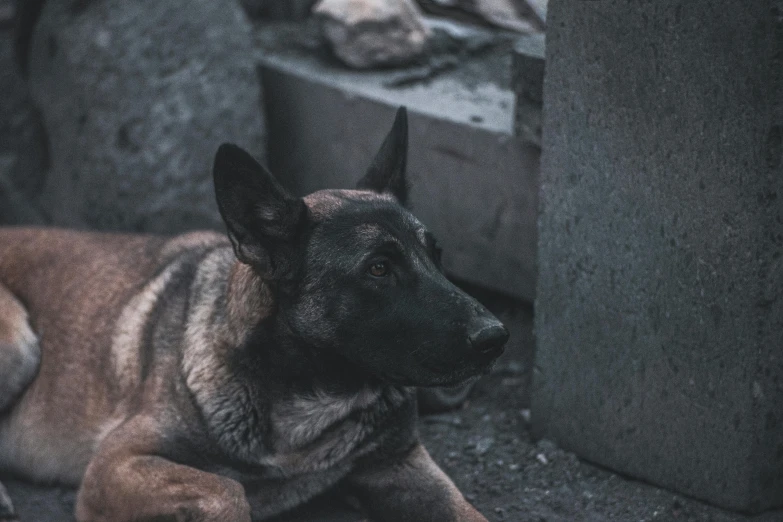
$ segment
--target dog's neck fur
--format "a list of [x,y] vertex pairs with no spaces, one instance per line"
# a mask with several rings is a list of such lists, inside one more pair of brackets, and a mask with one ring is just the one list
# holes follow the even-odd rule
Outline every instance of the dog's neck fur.
[[[355,369],[344,360],[298,341],[278,309],[272,286],[246,265],[237,261],[230,249],[219,249],[207,255],[193,282],[202,289],[191,294],[201,297],[190,305],[182,362],[186,382],[206,420],[211,435],[226,454],[245,463],[263,465],[269,463],[269,456],[280,450],[293,451],[314,442],[326,430],[358,410],[369,408],[389,391],[377,381]],[[279,447],[268,433],[283,432],[277,439],[286,441],[284,447]]]

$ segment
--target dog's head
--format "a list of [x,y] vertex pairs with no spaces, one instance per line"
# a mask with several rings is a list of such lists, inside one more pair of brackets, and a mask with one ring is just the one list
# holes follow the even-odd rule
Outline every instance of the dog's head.
[[252,266],[263,278],[277,282],[278,315],[302,342],[348,359],[354,365],[390,383],[424,386],[455,385],[487,371],[502,351],[509,334],[503,325],[483,306],[445,278],[440,267],[440,252],[431,233],[404,206],[406,198],[407,115],[403,107],[365,176],[359,182],[356,190],[322,190],[300,199],[289,195],[269,173],[244,151],[233,145],[222,145],[216,156],[214,171],[217,200],[238,260]]

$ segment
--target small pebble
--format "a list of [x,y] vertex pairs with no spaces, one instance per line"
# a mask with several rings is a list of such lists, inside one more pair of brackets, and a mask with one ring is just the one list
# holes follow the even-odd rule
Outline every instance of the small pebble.
[[475,444],[476,453],[480,455],[484,455],[491,448],[494,443],[494,437],[483,437]]

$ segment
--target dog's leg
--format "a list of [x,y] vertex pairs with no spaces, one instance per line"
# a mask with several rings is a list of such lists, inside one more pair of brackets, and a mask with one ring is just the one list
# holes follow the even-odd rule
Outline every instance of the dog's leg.
[[77,497],[76,518],[81,522],[114,522],[160,520],[203,522],[251,522],[250,509],[242,485],[235,481],[221,476],[204,472],[188,466],[178,464],[156,455],[160,450],[158,442],[162,437],[155,430],[155,424],[149,419],[136,417],[107,436],[88,466]]
[[373,522],[394,522],[404,520],[414,520],[418,522],[487,522],[486,518],[467,502],[453,483],[432,459],[424,447],[419,444],[403,457],[381,466],[372,466],[349,477],[348,482],[349,486],[367,512]]
[[[32,380],[37,372],[40,361],[40,351],[37,339],[29,326],[27,312],[18,300],[0,282],[0,414],[10,406]],[[15,512],[10,497],[0,481],[0,521],[7,521],[16,520]]]
[[29,325],[27,312],[23,305],[0,282],[0,413],[7,409],[18,397],[35,376],[38,370],[40,362],[40,350],[37,338]]

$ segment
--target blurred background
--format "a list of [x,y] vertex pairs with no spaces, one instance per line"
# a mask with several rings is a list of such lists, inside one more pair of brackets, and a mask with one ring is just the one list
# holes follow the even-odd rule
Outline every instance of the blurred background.
[[[684,319],[700,317],[703,308],[717,337],[734,309],[716,298],[697,305],[667,306],[732,255],[700,251],[687,236],[726,237],[688,214],[719,205],[747,207],[745,200],[734,196],[735,177],[710,179],[696,173],[731,163],[720,154],[730,154],[731,132],[716,129],[721,119],[751,120],[753,115],[775,114],[758,127],[765,148],[754,155],[766,177],[746,192],[772,199],[756,219],[733,224],[734,230],[766,225],[767,237],[752,243],[771,256],[764,273],[755,273],[754,288],[765,282],[779,290],[780,76],[762,79],[781,68],[780,1],[746,9],[741,2],[586,2],[577,0],[0,0],[0,225],[36,224],[166,234],[201,228],[223,229],[211,189],[212,156],[221,142],[237,142],[267,164],[282,183],[300,196],[322,188],[352,187],[366,169],[400,105],[409,107],[411,209],[437,235],[448,276],[486,304],[511,330],[510,346],[491,374],[471,387],[421,391],[421,436],[433,456],[489,521],[688,520],[688,521],[783,520],[780,512],[749,515],[783,503],[782,358],[775,332],[758,342],[767,347],[760,359],[755,337],[746,352],[756,354],[753,365],[715,404],[715,388],[725,389],[731,358],[691,347],[713,341],[670,343],[705,330]],[[4,478],[23,520],[70,520],[75,492]],[[326,497],[284,520],[358,520],[348,507]],[[779,305],[748,315],[747,322],[761,337],[777,330]],[[663,192],[692,179],[728,193],[687,198]],[[663,257],[691,259],[686,265],[644,265],[650,247]],[[653,283],[680,268],[685,275],[674,294]],[[724,437],[722,423],[736,422],[745,438]],[[726,486],[726,469],[736,470],[747,483]],[[679,241],[673,254],[648,240]],[[755,419],[767,419],[766,438],[756,437]],[[759,55],[759,69],[747,70],[736,65]],[[611,252],[630,252],[628,259],[613,258]],[[692,169],[684,157],[704,161]]]

